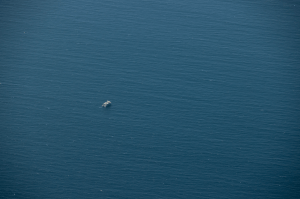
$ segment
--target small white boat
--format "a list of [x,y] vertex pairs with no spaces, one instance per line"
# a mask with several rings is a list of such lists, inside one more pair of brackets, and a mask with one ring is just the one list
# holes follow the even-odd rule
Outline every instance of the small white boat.
[[102,106],[105,107],[111,106],[111,102],[107,100],[105,103],[104,102]]

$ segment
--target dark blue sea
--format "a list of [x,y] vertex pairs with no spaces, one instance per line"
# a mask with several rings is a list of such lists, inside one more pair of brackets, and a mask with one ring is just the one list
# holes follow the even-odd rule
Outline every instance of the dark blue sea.
[[[241,1],[227,0],[167,0],[163,1],[153,0],[83,0],[70,1],[0,0],[0,198],[37,199],[74,198],[107,198],[111,199],[130,198],[160,199],[191,198],[217,199],[266,198],[279,199],[300,198],[300,0],[245,0]],[[108,99],[113,105],[107,108],[101,106]]]

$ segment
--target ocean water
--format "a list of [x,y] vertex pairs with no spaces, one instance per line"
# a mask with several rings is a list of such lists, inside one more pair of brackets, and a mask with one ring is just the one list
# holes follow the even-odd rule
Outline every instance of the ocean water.
[[[229,0],[147,1],[94,0],[76,1],[31,1],[1,0],[0,5],[0,185],[0,198],[204,198],[300,198],[300,83],[300,2],[296,0],[233,1]],[[108,109],[100,106],[108,99],[113,103]]]

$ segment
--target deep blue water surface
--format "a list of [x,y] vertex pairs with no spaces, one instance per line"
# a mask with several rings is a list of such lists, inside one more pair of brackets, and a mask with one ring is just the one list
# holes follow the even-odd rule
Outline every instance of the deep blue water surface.
[[[231,0],[173,1],[142,0],[123,1],[119,0],[35,1],[0,0],[0,198],[170,198],[300,198],[300,29],[300,2],[296,0],[235,1]],[[100,106],[109,99],[113,106],[105,109]]]

